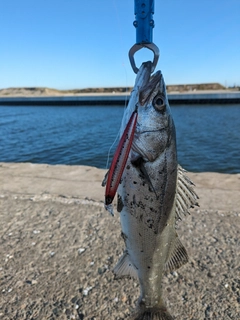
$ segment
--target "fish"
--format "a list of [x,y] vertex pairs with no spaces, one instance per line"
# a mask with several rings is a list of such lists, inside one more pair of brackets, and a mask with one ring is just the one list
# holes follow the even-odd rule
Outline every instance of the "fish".
[[167,96],[166,87],[162,73],[158,71],[151,75],[151,62],[144,62],[138,72],[135,84],[127,107],[124,113],[120,130],[122,136],[134,110],[138,113],[132,141],[127,141],[129,151],[117,189],[117,210],[120,215],[122,237],[125,243],[125,249],[122,256],[113,270],[115,278],[130,277],[139,280],[140,294],[135,312],[132,316],[132,320],[169,320],[173,319],[166,307],[162,295],[162,280],[165,273],[172,272],[188,262],[188,253],[179,238],[176,229],[176,223],[188,213],[190,208],[198,205],[198,197],[195,191],[193,182],[187,177],[186,172],[178,163],[176,140],[176,131]]

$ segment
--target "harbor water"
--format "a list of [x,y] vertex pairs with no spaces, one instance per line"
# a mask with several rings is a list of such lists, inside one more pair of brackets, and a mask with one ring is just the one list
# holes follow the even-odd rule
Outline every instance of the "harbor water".
[[[116,144],[111,148],[118,135],[120,125],[124,110],[123,106],[30,106],[0,106],[0,162],[22,162],[75,165],[87,165],[105,169],[108,165],[116,148]],[[171,107],[172,113],[175,123],[177,135],[178,156],[179,162],[185,169],[195,172],[207,172],[240,173],[240,105],[175,105]]]

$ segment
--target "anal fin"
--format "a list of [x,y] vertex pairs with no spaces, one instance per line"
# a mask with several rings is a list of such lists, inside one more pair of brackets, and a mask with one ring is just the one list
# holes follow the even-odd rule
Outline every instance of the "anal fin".
[[168,259],[165,265],[165,271],[167,272],[171,272],[179,268],[188,262],[188,256],[187,252],[185,248],[181,242],[176,233],[176,237],[171,249]]
[[136,268],[132,263],[130,259],[129,254],[126,252],[123,253],[123,254],[116,265],[113,270],[114,273],[116,278],[129,277],[138,279],[137,269]]

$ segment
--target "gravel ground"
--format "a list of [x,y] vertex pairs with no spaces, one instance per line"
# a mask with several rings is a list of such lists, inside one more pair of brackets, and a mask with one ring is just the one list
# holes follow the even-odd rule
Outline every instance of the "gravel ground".
[[[105,171],[89,167],[36,165],[26,164],[0,164],[1,185],[0,192],[0,320],[31,319],[97,319],[101,320],[128,319],[134,309],[139,293],[139,286],[135,280],[114,280],[112,270],[123,250],[124,246],[120,233],[119,216],[111,217],[103,207],[103,191],[99,186]],[[209,173],[189,174],[197,184],[197,192],[200,197],[200,208],[194,210],[178,226],[179,236],[190,256],[190,262],[175,272],[164,277],[164,298],[170,312],[176,320],[199,320],[212,319],[221,320],[240,320],[240,210],[240,199],[239,194],[240,176]]]
[[[120,236],[120,225],[118,217],[112,217],[102,208],[102,204],[91,202],[84,203],[76,199],[69,200],[64,198],[41,200],[36,201],[32,198],[13,196],[1,197],[0,222],[1,259],[0,264],[0,319],[127,319],[133,310],[139,293],[138,283],[133,280],[115,280],[111,271],[123,249],[123,242]],[[240,319],[240,308],[239,223],[240,213],[208,210],[195,210],[179,224],[179,236],[186,247],[190,256],[190,263],[164,278],[165,299],[170,312],[177,319],[187,320],[212,319]]]

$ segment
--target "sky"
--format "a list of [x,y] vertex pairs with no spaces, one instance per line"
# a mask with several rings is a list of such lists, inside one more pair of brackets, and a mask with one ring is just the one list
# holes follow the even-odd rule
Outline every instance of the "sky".
[[[133,24],[134,18],[134,0],[8,0],[0,2],[0,89],[11,87],[47,87],[59,89],[70,89],[96,87],[133,86],[136,76],[130,65],[128,57],[128,50],[136,43],[136,30]],[[218,82],[226,86],[240,85],[240,0],[155,0],[153,42],[160,48],[160,57],[156,70],[161,70],[167,84],[186,84]],[[139,68],[143,61],[152,60],[152,51],[143,48],[135,55],[136,63]]]

